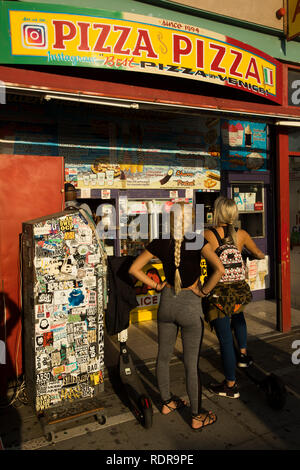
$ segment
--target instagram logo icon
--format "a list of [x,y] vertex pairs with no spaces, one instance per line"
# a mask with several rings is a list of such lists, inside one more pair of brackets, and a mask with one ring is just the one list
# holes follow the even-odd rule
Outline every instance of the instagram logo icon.
[[40,24],[34,23],[36,24],[28,24],[22,23],[22,38],[23,46],[27,48],[37,48],[42,49],[47,48],[47,32],[46,25]]

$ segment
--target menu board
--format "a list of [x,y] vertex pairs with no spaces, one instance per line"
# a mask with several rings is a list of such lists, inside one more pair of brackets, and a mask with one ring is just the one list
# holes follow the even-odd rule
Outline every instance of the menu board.
[[210,170],[206,168],[200,167],[177,166],[132,164],[108,164],[97,161],[92,164],[81,164],[75,165],[66,163],[65,175],[66,181],[70,182],[79,189],[92,188],[102,188],[107,187],[117,189],[137,189],[147,187],[147,189],[187,189],[191,188],[220,190],[220,170]]
[[221,120],[221,138],[222,142],[221,161],[222,169],[228,170],[245,171],[253,170],[260,171],[267,170],[268,154],[268,129],[267,124],[245,121]]

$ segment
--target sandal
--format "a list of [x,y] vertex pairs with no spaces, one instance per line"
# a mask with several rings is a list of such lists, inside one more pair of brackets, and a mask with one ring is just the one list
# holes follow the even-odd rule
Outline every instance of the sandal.
[[[167,413],[163,413],[161,414],[166,415],[170,414],[170,413],[183,408],[187,406],[186,402],[181,399],[181,398],[174,396],[173,396],[168,400],[163,402],[163,406],[165,405],[169,410],[169,412]],[[176,406],[175,407],[168,405],[172,402],[174,402]]]
[[[198,431],[203,429],[203,428],[213,424],[217,421],[217,417],[212,411],[208,411],[205,416],[202,419],[199,415],[195,416],[193,414],[192,419],[202,422],[202,426],[195,428],[192,426],[191,426],[194,431]],[[207,419],[209,419],[209,422],[205,424],[204,424]]]

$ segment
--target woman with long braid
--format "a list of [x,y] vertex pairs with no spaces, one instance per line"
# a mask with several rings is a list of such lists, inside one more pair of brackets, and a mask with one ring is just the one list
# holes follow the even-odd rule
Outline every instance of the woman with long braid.
[[[200,246],[188,247],[193,244],[190,237],[185,237],[184,227],[186,227],[187,217],[184,202],[176,205],[180,210],[180,217],[172,211],[170,215],[170,227],[171,237],[167,239],[155,239],[147,246],[145,251],[135,260],[129,271],[134,277],[152,288],[162,292],[157,316],[158,334],[157,381],[163,404],[162,409],[162,414],[166,415],[186,405],[184,401],[170,393],[169,363],[180,327],[183,346],[183,354],[186,378],[186,386],[191,408],[192,418],[191,425],[193,429],[200,429],[215,422],[217,418],[213,412],[204,412],[201,407],[202,389],[198,365],[203,333],[203,321],[201,317],[201,298],[213,288],[225,272],[222,264],[207,242]],[[162,283],[156,283],[143,272],[143,267],[154,258],[158,258],[162,262],[166,280]],[[207,262],[211,265],[213,272],[202,288],[199,284],[201,255],[206,258]]]
[[[222,196],[217,198],[214,205],[213,228],[204,232],[204,236],[214,250],[220,253],[219,247],[231,246],[231,257],[236,256],[240,258],[240,264],[235,258],[230,274],[225,274],[217,285],[202,302],[205,319],[215,331],[219,341],[225,376],[225,380],[220,384],[210,384],[209,389],[217,395],[229,398],[239,398],[240,394],[236,382],[235,367],[248,367],[252,362],[252,358],[247,353],[247,327],[243,312],[244,306],[248,304],[252,298],[251,291],[245,279],[244,266],[237,266],[242,263],[241,253],[244,246],[258,259],[262,259],[266,256],[257,246],[245,230],[234,230],[238,219],[238,209],[234,200]],[[236,358],[232,332],[232,328],[235,334],[239,348],[238,358]]]

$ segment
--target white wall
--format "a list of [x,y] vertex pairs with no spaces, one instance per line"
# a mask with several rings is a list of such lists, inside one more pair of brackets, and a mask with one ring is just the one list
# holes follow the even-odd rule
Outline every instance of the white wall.
[[230,17],[261,25],[282,30],[283,28],[283,20],[276,17],[276,11],[284,6],[283,4],[283,0],[252,0],[248,1],[238,0],[230,0],[230,2],[215,0],[173,0],[173,2],[192,7],[198,9],[211,12]]

